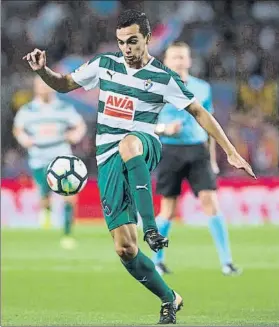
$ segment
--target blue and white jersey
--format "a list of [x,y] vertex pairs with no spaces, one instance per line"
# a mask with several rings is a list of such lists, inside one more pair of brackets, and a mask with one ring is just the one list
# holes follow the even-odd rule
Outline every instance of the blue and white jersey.
[[23,128],[26,133],[30,136],[34,142],[34,146],[28,149],[29,161],[30,167],[34,169],[44,167],[50,163],[57,155],[67,155],[72,154],[71,146],[65,139],[65,134],[68,129],[74,127],[82,121],[82,116],[78,114],[74,107],[66,102],[56,98],[49,103],[44,103],[38,99],[35,99],[21,107],[17,113],[14,122],[14,128]]
[[[184,110],[178,110],[174,105],[170,104],[166,104],[160,113],[158,123],[163,123],[167,124],[174,121],[181,121],[183,125],[180,133],[176,135],[171,137],[167,136],[161,136],[160,139],[163,144],[184,145],[202,144],[208,140],[208,135],[206,131],[202,128],[191,114]],[[213,113],[214,111],[212,103],[212,95],[211,88],[210,84],[205,81],[192,76],[189,76],[188,80],[186,84],[187,88],[190,92],[194,93],[196,98],[204,107],[208,112]]]

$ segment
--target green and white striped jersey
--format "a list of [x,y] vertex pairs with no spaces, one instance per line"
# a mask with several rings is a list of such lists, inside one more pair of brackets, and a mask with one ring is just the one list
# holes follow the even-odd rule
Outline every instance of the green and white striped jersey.
[[149,134],[158,139],[154,131],[158,116],[163,106],[167,103],[171,103],[181,110],[186,107],[195,100],[193,94],[188,91],[178,75],[166,67],[159,61],[153,58],[149,61],[147,65],[140,69],[135,69],[128,67],[121,52],[115,53],[106,53],[98,55],[83,65],[71,74],[74,81],[86,90],[89,90],[98,86],[100,89],[98,109],[96,145],[97,149],[96,156],[98,165],[102,164],[112,155],[118,151],[118,144],[129,132],[134,131],[144,132]]
[[35,144],[28,150],[29,160],[29,164],[32,169],[41,168],[47,166],[57,155],[68,155],[73,154],[69,143],[65,141],[65,132],[70,128],[74,127],[82,121],[82,115],[78,114],[74,107],[66,102],[55,98],[56,99],[49,103],[44,103],[37,98],[21,107],[15,116],[14,127],[19,128],[23,128],[27,134],[31,136]]

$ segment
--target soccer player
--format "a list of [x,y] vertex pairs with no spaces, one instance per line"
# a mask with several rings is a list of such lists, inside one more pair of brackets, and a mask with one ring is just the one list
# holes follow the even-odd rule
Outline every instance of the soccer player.
[[[49,227],[51,212],[50,199],[51,191],[47,183],[45,173],[48,165],[57,155],[68,155],[72,154],[71,148],[70,144],[78,143],[83,137],[86,131],[86,126],[81,116],[76,112],[75,108],[64,101],[59,100],[56,96],[54,90],[44,83],[40,77],[36,76],[33,83],[34,93],[34,99],[20,108],[15,117],[13,133],[15,137],[21,146],[27,149],[29,158],[28,160],[32,173],[34,179],[39,189],[41,198],[41,210],[40,217],[45,227]],[[71,249],[76,245],[75,240],[71,235],[71,228],[73,220],[73,213],[75,197],[73,196],[64,197],[65,202],[64,207],[64,234],[61,240],[61,246],[66,249]]]
[[168,245],[168,239],[159,234],[155,219],[152,200],[152,194],[150,172],[154,170],[161,158],[161,145],[158,137],[155,133],[155,128],[160,111],[166,102],[174,104],[181,110],[188,110],[199,122],[219,143],[227,153],[229,162],[236,167],[245,169],[254,177],[250,166],[238,153],[214,118],[196,101],[192,93],[188,91],[178,75],[170,70],[148,53],[148,45],[151,35],[150,24],[145,14],[135,10],[127,10],[119,15],[116,31],[116,36],[120,52],[99,54],[90,60],[75,72],[65,75],[59,74],[46,67],[46,52],[36,49],[23,57],[48,85],[60,92],[67,92],[82,87],[86,90],[99,86],[100,90],[98,110],[96,143],[97,149],[96,155],[98,167],[98,182],[105,219],[112,236],[116,251],[122,263],[129,273],[138,281],[162,300],[159,324],[172,324],[176,322],[176,313],[182,306],[182,297],[173,291],[164,281],[157,271],[151,259],[144,255],[138,247],[137,226],[137,211],[143,220],[144,239],[155,252]]
[[[160,233],[164,236],[168,236],[171,226],[172,219],[175,217],[177,200],[181,192],[181,185],[183,178],[187,179],[195,195],[199,198],[203,212],[208,216],[209,229],[211,233],[217,249],[222,270],[224,275],[235,275],[240,273],[240,269],[236,268],[233,263],[230,248],[228,232],[225,221],[220,211],[218,204],[216,190],[216,173],[218,173],[218,166],[216,162],[215,141],[211,136],[208,140],[208,135],[205,131],[189,113],[185,111],[178,111],[174,104],[166,104],[159,116],[159,120],[156,129],[161,136],[161,141],[163,145],[163,154],[162,159],[158,167],[157,186],[157,193],[162,195],[161,206],[161,210],[157,218],[157,224]],[[166,49],[164,60],[164,64],[179,75],[189,91],[193,92],[208,112],[213,113],[213,109],[210,84],[202,80],[189,75],[189,69],[191,65],[190,47],[185,42],[175,42]],[[163,250],[160,250],[155,256],[153,260],[159,273],[171,273],[166,265]]]

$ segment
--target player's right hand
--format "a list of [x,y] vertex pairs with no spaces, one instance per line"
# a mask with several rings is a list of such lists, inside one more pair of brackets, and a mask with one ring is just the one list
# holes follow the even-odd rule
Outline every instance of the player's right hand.
[[36,48],[31,52],[24,56],[22,59],[27,61],[33,71],[37,71],[45,67],[46,65],[46,56],[45,51],[40,50]]

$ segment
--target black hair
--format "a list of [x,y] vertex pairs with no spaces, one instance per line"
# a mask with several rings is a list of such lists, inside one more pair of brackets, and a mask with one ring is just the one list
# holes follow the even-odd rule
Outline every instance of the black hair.
[[117,29],[118,29],[130,26],[134,24],[136,24],[139,26],[139,30],[141,34],[145,37],[151,32],[150,24],[148,19],[145,13],[132,9],[128,9],[120,14],[118,17],[117,24]]

